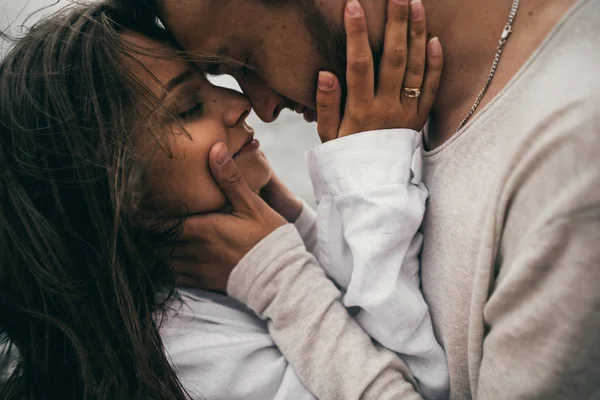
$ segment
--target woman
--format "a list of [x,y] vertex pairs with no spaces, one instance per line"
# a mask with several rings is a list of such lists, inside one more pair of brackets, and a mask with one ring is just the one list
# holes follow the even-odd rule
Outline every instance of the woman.
[[154,314],[162,308],[165,301],[157,301],[155,294],[160,291],[171,293],[175,280],[167,264],[158,254],[157,246],[176,232],[176,225],[147,231],[133,211],[137,203],[136,195],[144,176],[131,132],[140,131],[147,121],[148,132],[162,132],[156,126],[158,119],[148,115],[149,105],[133,97],[145,88],[123,68],[124,46],[116,25],[122,23],[142,32],[146,29],[106,6],[64,11],[42,22],[16,43],[0,65],[0,92],[3,97],[0,110],[1,217],[0,328],[18,350],[19,361],[14,372],[2,389],[2,398],[184,398],[184,392],[165,357]]
[[[1,389],[2,399],[33,398],[182,399],[187,395],[164,351],[159,329],[166,310],[172,308],[175,276],[161,250],[174,241],[185,216],[224,209],[228,202],[211,176],[206,160],[214,143],[225,142],[252,190],[258,192],[272,180],[272,173],[253,138],[252,130],[244,123],[251,106],[242,95],[214,86],[181,55],[151,15],[135,15],[109,5],[95,5],[66,10],[37,25],[17,43],[0,65],[0,92],[3,97],[0,112],[0,200],[0,330],[18,351],[16,367]],[[392,353],[378,352],[365,334],[351,324],[343,306],[333,297],[332,317],[350,327],[336,340],[365,343],[370,348],[361,357],[378,358],[387,366]],[[311,396],[290,368],[285,367],[294,394]],[[283,225],[285,219],[272,213],[270,224]],[[222,282],[202,282],[206,288],[221,288]],[[400,378],[405,371],[393,371],[385,376]],[[355,352],[350,361],[360,363],[365,361]],[[317,278],[333,288],[322,273]],[[287,207],[296,200],[286,198]]]

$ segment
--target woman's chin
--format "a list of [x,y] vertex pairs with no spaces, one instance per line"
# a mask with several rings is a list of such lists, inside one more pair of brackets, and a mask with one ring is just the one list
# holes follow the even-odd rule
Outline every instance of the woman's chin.
[[271,179],[272,175],[272,171],[269,166],[269,168],[264,170],[257,174],[253,176],[247,181],[252,191],[258,193],[268,184]]
[[258,152],[255,154],[243,154],[235,160],[244,178],[251,190],[257,193],[270,181],[273,173],[268,161]]

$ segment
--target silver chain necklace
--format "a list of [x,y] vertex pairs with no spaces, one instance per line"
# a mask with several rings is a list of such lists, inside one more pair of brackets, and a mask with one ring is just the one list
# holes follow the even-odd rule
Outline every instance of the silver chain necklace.
[[496,72],[503,50],[508,39],[513,30],[513,23],[519,8],[520,0],[513,0],[513,2],[509,16],[508,21],[503,30],[499,42],[494,60],[491,69],[490,73],[483,88],[477,97],[475,102],[466,116],[459,125],[456,132],[460,131],[466,124],[477,110],[491,83]]

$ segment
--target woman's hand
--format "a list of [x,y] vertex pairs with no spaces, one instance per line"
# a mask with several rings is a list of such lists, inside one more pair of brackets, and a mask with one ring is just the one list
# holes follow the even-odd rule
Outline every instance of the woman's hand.
[[231,203],[232,212],[228,213],[216,213],[189,216],[184,222],[183,230],[176,244],[168,249],[172,265],[178,276],[178,281],[180,285],[222,292],[226,292],[228,279],[233,269],[248,252],[267,236],[286,223],[285,219],[267,204],[248,187],[234,161],[229,155],[226,145],[220,142],[212,148],[209,158],[210,169],[215,179]]
[[425,11],[420,1],[397,0],[389,0],[383,52],[380,61],[377,79],[378,83],[375,88],[375,70],[364,11],[358,0],[350,0],[347,5],[344,18],[347,37],[347,96],[343,118],[341,114],[341,86],[336,76],[329,72],[320,72],[317,94],[318,132],[323,142],[365,131],[398,128],[406,128],[418,131],[422,130],[435,99],[440,80],[443,62],[442,47],[437,37],[427,43]]

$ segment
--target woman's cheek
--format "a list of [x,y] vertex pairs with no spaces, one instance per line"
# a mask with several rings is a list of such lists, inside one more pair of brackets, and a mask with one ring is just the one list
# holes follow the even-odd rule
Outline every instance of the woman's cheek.
[[227,199],[212,177],[209,173],[204,173],[199,176],[186,175],[186,179],[180,181],[178,185],[179,189],[178,191],[187,211],[192,214],[203,213],[220,210],[227,204]]
[[[193,214],[214,211],[221,209],[226,205],[227,201],[224,195],[214,180],[210,171],[208,163],[209,154],[211,147],[222,138],[218,135],[207,135],[214,130],[206,128],[204,136],[198,135],[192,140],[183,137],[179,138],[174,147],[174,157],[169,161],[170,177],[167,183],[173,193],[179,200],[180,207],[184,207],[184,212]],[[196,132],[193,129],[190,133]]]
[[147,182],[147,195],[151,197],[151,203],[156,211],[166,216],[180,216],[188,214],[202,213],[219,210],[226,205],[226,198],[215,182],[207,167],[188,162],[181,162],[181,160],[170,159],[154,165],[153,169],[149,171]]

